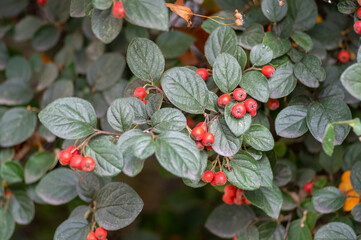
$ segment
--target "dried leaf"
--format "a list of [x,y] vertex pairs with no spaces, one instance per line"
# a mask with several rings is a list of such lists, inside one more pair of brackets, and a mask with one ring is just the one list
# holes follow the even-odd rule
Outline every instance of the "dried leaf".
[[170,8],[170,10],[181,17],[186,20],[188,24],[187,27],[190,27],[192,23],[191,20],[193,13],[191,9],[187,7],[180,5],[173,4],[169,3],[167,3],[166,6]]

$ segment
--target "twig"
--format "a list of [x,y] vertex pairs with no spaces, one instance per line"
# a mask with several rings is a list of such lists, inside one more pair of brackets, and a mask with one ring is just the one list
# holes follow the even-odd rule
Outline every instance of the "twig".
[[288,233],[290,225],[291,220],[292,218],[293,212],[292,212],[288,215],[288,219],[286,228],[285,233],[283,237],[283,240],[286,240],[287,238]]

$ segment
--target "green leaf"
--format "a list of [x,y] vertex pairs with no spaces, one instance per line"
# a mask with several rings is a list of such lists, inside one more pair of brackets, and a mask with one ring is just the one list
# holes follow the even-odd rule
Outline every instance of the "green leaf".
[[265,223],[264,223],[258,227],[259,232],[259,239],[266,240],[274,239],[275,240],[283,240],[283,238],[285,234],[285,228],[280,224],[275,223],[277,222],[271,222],[269,221]]
[[315,56],[311,55],[306,55],[301,62],[296,63],[294,70],[295,75],[305,86],[313,88],[317,88],[319,86],[319,82],[321,82],[325,80],[326,75],[325,71],[321,65],[321,60]]
[[263,13],[267,18],[269,20],[272,22],[277,22],[281,20],[286,16],[288,8],[287,2],[285,1],[283,6],[280,6],[279,1],[277,0],[263,0],[261,4],[262,11]]
[[85,17],[88,12],[90,7],[92,7],[92,0],[71,0],[70,9],[70,16],[76,18]]
[[313,42],[310,36],[307,34],[303,32],[299,31],[295,31],[291,36],[291,37],[294,42],[305,50],[305,52],[309,52],[313,47]]
[[63,98],[56,100],[50,104],[44,109],[39,113],[39,118],[43,125],[47,128],[54,134],[59,137],[67,139],[76,139],[84,137],[94,132],[97,122],[96,114],[94,109],[90,103],[82,99],[78,98],[68,97],[70,98]]
[[259,233],[257,227],[253,225],[249,225],[245,230],[238,233],[237,238],[237,239],[242,240],[259,240]]
[[239,84],[241,80],[242,76],[242,73],[240,65],[234,57],[227,53],[222,53],[216,57],[215,61],[213,65],[213,77],[214,81],[220,90],[225,93],[229,93],[235,89]]
[[339,12],[340,12],[344,14],[351,14],[355,12],[359,7],[356,2],[355,2],[351,0],[345,0],[338,2],[337,7]]
[[153,126],[153,130],[156,132],[171,131],[179,131],[183,130],[186,126],[186,119],[182,112],[177,109],[173,108],[162,108],[153,114],[151,121]]
[[257,23],[254,23],[248,27],[247,28],[241,35],[239,38],[239,40],[238,44],[242,47],[248,50],[251,50],[253,46],[257,45],[262,43],[262,40],[264,36],[264,30],[263,26]]
[[273,167],[274,177],[274,183],[279,187],[287,185],[292,179],[292,170],[289,165],[284,162],[278,161],[277,161],[275,166]]
[[135,38],[144,38],[149,39],[149,32],[145,28],[134,25],[129,23],[129,24],[126,25],[125,30],[126,39],[130,42]]
[[209,63],[213,66],[217,57],[222,53],[229,53],[230,55],[234,55],[235,51],[236,51],[237,39],[236,35],[233,29],[227,26],[220,26],[212,32],[208,39],[207,39],[205,47],[205,55]]
[[336,85],[326,85],[326,86],[319,89],[319,92],[317,96],[318,100],[319,99],[336,98],[341,100],[344,99],[345,95],[345,93],[343,89]]
[[0,166],[3,163],[7,162],[12,160],[15,154],[14,148],[1,148],[0,151]]
[[[314,138],[321,142],[325,134],[326,128],[329,124],[333,122],[347,120],[351,119],[351,114],[349,109],[347,105],[342,101],[338,99],[328,99],[324,100],[320,100],[320,102],[316,102],[312,103],[308,109],[306,120],[307,121],[307,125]],[[335,136],[335,140],[334,145],[340,145],[349,133],[350,129],[349,125],[334,125]]]
[[90,85],[95,89],[101,91],[106,89],[112,86],[120,79],[125,67],[125,60],[123,56],[119,54],[112,53],[108,53],[103,55],[90,65],[87,71],[87,80]]
[[248,206],[242,205],[241,206],[233,205],[222,204],[213,210],[211,214],[208,217],[205,226],[209,231],[219,237],[224,238],[231,238],[240,232],[240,231],[245,230],[255,216],[254,212]]
[[23,41],[31,39],[36,31],[39,29],[42,24],[42,20],[38,18],[33,16],[28,15],[30,16],[27,16],[22,19],[16,24],[14,32],[14,40],[17,41]]
[[56,161],[56,159],[55,155],[49,152],[43,151],[45,152],[40,152],[36,153],[30,157],[27,161],[25,165],[24,172],[25,182],[26,184],[33,183],[37,181],[53,166]]
[[303,1],[295,0],[289,0],[287,1],[288,5],[288,12],[291,17],[293,20],[293,29],[302,31],[310,29],[316,24],[317,14],[318,14],[317,10],[317,6],[314,0],[301,0]]
[[271,133],[265,126],[257,124],[253,124],[250,128],[243,136],[245,143],[249,145],[255,149],[261,151],[268,151],[273,149],[274,145],[274,141],[273,137]]
[[282,194],[278,187],[273,184],[272,187],[261,187],[261,188],[254,191],[244,191],[244,193],[247,199],[254,205],[261,209],[269,216],[276,219],[279,217],[280,210],[283,202]]
[[232,110],[231,112],[232,107],[236,104],[235,102],[231,102],[226,105],[226,107],[224,113],[224,118],[227,125],[230,131],[237,137],[238,137],[244,133],[250,128],[252,121],[252,119],[249,113],[247,113],[241,118],[235,118],[232,114]]
[[361,171],[360,173],[361,167],[361,162],[358,161],[352,166],[351,170],[351,174],[350,178],[352,187],[356,192],[360,194],[361,192]]
[[96,164],[95,163],[94,173],[100,176],[114,176],[118,174],[122,170],[124,163],[121,152],[119,150],[116,145],[112,143],[112,139],[106,136],[101,136],[91,140],[86,148],[86,155],[91,157],[95,160]]
[[64,168],[58,168],[52,171],[43,177],[39,183],[36,188],[36,192],[40,198],[48,204],[57,205],[65,204],[73,199],[77,196],[76,187],[78,180],[78,176],[76,172],[72,170]]
[[253,46],[250,53],[250,60],[253,65],[258,66],[264,65],[268,63],[272,60],[273,56],[273,52],[271,48],[264,44],[259,44],[254,46]]
[[163,95],[161,92],[150,97],[147,102],[146,109],[149,117],[150,117],[157,111],[161,108],[163,101]]
[[[24,10],[29,3],[29,1],[27,0],[21,0],[17,1],[9,0],[2,0],[0,4],[0,17],[3,18],[7,18],[12,17],[17,15]],[[0,237],[2,236],[0,233]]]
[[161,76],[164,70],[165,65],[165,61],[161,51],[157,45],[153,42],[147,39],[143,38],[134,38],[128,47],[127,56],[127,62],[130,69],[133,73],[135,75],[139,78],[143,80],[148,82],[153,83],[157,82]]
[[39,91],[43,90],[48,87],[55,81],[58,76],[58,69],[56,64],[52,63],[48,63],[44,65],[43,66],[41,70],[41,71],[37,77],[38,77],[38,79],[37,83],[36,90]]
[[227,180],[233,185],[241,189],[248,190],[254,190],[259,188],[261,183],[261,177],[259,174],[259,169],[257,161],[248,153],[244,151],[240,151],[234,156],[230,162],[231,171],[226,170],[224,171],[227,177]]
[[69,18],[70,4],[71,0],[54,0],[46,3],[45,8],[47,18],[52,22],[57,23],[65,23],[68,19]]
[[343,192],[342,192],[338,189],[334,187],[325,187],[313,193],[312,201],[315,208],[318,212],[323,213],[329,213],[334,212],[340,209],[344,205],[346,198]]
[[195,41],[196,39],[190,35],[182,32],[180,31],[171,31],[169,32],[165,32],[161,34],[157,37],[156,42],[159,47],[166,58],[174,58],[178,57],[186,52]]
[[342,74],[341,76],[341,80],[342,84],[350,94],[360,100],[361,100],[361,80],[359,76],[360,76],[361,72],[361,63],[356,63],[347,68]]
[[22,79],[20,78],[11,78],[1,84],[0,85],[0,104],[5,105],[13,106],[16,105],[21,105],[29,103],[32,98],[33,98],[34,94],[30,84]]
[[355,233],[353,229],[348,225],[344,223],[338,222],[331,222],[319,228],[314,237],[314,240],[328,240],[332,239],[343,240],[356,240],[357,238]]
[[98,224],[107,230],[117,230],[125,227],[135,220],[135,219],[141,211],[144,205],[142,199],[138,195],[131,187],[124,183],[118,182],[113,182],[104,186],[100,191],[97,197],[96,202],[95,220],[96,220]]
[[128,103],[126,99],[127,98],[122,98],[114,100],[108,109],[107,114],[107,119],[112,128],[118,131],[123,132],[131,128],[132,124],[134,120],[134,113],[133,109]]
[[345,152],[342,164],[342,167],[344,171],[351,170],[352,167],[356,162],[361,161],[361,142],[356,142],[347,147]]
[[289,106],[283,109],[277,116],[275,122],[275,129],[278,136],[289,138],[296,138],[301,136],[307,132],[308,131],[306,119],[308,107],[307,106],[301,105],[292,105],[294,106]]
[[20,191],[17,191],[12,194],[10,199],[9,202],[9,209],[11,212],[13,216],[15,221],[19,224],[26,225],[24,224],[29,224],[33,219],[35,215],[35,207],[33,202],[28,195],[24,192]]
[[147,122],[148,118],[148,116],[145,104],[139,99],[134,97],[130,97],[128,98],[124,98],[125,102],[131,107],[134,113],[133,125],[134,124],[144,124]]
[[287,96],[295,89],[297,82],[297,80],[293,74],[293,66],[291,62],[287,62],[278,68],[277,68],[270,79],[269,78],[270,98],[271,98],[275,99]]
[[3,163],[0,169],[0,175],[3,180],[10,184],[22,182],[23,180],[24,175],[22,167],[18,162],[6,162],[4,163]]
[[105,10],[111,7],[113,3],[113,1],[111,0],[92,0],[92,1],[94,8],[101,10]]
[[74,239],[86,239],[87,236],[91,230],[90,231],[90,226],[87,220],[81,217],[72,217],[63,222],[56,230],[54,237],[54,240],[65,240],[73,238]]
[[227,125],[226,121],[225,121],[224,117],[219,117],[209,123],[209,132],[213,134],[215,137],[215,141],[212,147],[215,152],[221,155],[226,157],[230,157],[236,154],[239,150],[241,146],[242,142],[242,140],[234,135]]
[[297,176],[297,183],[299,187],[303,187],[307,183],[315,178],[316,174],[315,170],[310,168],[301,168],[296,171]]
[[319,41],[326,50],[332,50],[338,48],[339,45],[342,41],[342,36],[340,28],[337,24],[331,21],[325,21],[320,23],[319,23],[309,31],[308,32],[312,39]]
[[172,132],[170,131],[162,133],[156,137],[156,151],[155,153],[158,161],[163,168],[175,175],[179,177],[186,178],[195,181],[200,179],[202,174],[202,167],[200,161],[200,154],[198,149],[194,142],[191,138],[184,134],[179,132]]
[[195,114],[199,114],[203,113],[207,105],[208,101],[208,90],[202,78],[192,70],[182,67],[177,67],[167,70],[163,75],[161,81],[161,85],[164,92],[168,99],[177,107],[184,111]]
[[290,225],[288,235],[288,240],[312,240],[312,235],[310,230],[308,226],[302,222],[304,221],[300,219],[293,221],[292,222]]
[[335,137],[335,133],[334,128],[332,124],[328,124],[328,125],[326,128],[324,136],[323,135],[322,147],[325,153],[330,156],[333,154],[334,146]]
[[135,25],[141,26],[147,28],[159,30],[164,31],[168,31],[169,24],[168,17],[168,10],[165,4],[164,0],[122,0],[126,14],[126,20],[131,23]]
[[45,51],[50,49],[54,47],[57,43],[60,37],[61,33],[62,32],[53,25],[49,24],[41,27],[36,31],[33,37],[32,42],[32,46],[38,51]]
[[9,240],[13,234],[14,232],[15,227],[15,223],[11,213],[10,212],[5,210],[5,208],[1,207],[0,208],[0,235],[1,239],[5,240]]
[[323,152],[320,153],[320,164],[323,168],[325,170],[330,174],[333,174],[337,172],[341,167],[343,158],[343,154],[342,150],[340,146],[337,146],[331,156],[329,156]]
[[124,160],[124,164],[123,171],[126,175],[133,177],[140,173],[143,168],[144,162],[147,158],[154,154],[155,150],[155,143],[151,135],[144,132],[138,129],[134,129],[129,131],[128,131],[121,135],[118,140],[117,145],[122,155]]
[[77,193],[82,200],[87,202],[91,202],[95,199],[96,195],[100,189],[100,180],[94,173],[84,172],[83,171],[79,173],[79,180],[76,188],[77,192]]
[[354,207],[352,208],[351,213],[353,217],[354,220],[358,222],[361,222],[361,205],[360,203],[358,204]]
[[265,103],[268,101],[270,92],[269,85],[267,79],[261,72],[257,71],[247,71],[243,76],[240,85],[247,93],[249,95],[253,98],[257,100]]
[[7,64],[9,56],[8,53],[6,46],[1,40],[0,42],[0,70],[4,70]]
[[[271,32],[267,32],[264,37],[263,40],[263,44],[269,47],[273,52],[273,59],[277,58],[287,53],[291,48],[291,44],[289,40],[287,39],[282,39],[276,38],[276,36]],[[275,0],[271,0],[273,1]]]
[[112,13],[112,8],[110,8],[106,10],[102,10],[94,9],[92,12],[91,23],[91,27],[93,32],[98,39],[107,44],[111,42],[117,37],[121,30],[123,21],[122,19],[115,18]]
[[18,56],[14,57],[12,57],[8,62],[5,71],[6,76],[9,80],[9,78],[14,78],[21,79],[26,82],[30,80],[32,73],[31,67],[29,63],[25,58]]
[[73,96],[74,92],[74,86],[72,81],[64,79],[62,79],[53,83],[45,92],[42,99],[41,104],[41,108],[44,108],[49,104],[57,99],[64,97],[69,97]]
[[6,111],[0,119],[0,126],[7,126],[0,128],[0,146],[5,147],[13,146],[18,144],[24,141],[30,137],[33,133],[36,127],[37,121],[35,113],[26,109],[27,108],[18,107],[17,108],[13,108]]
[[247,55],[243,49],[242,47],[238,46],[236,46],[236,51],[234,55],[234,56],[237,60],[239,64],[240,65],[242,70],[245,69],[247,62]]
[[259,169],[259,174],[261,177],[261,185],[259,186],[266,187],[272,187],[273,183],[273,178],[274,178],[270,162],[268,158],[264,153],[262,157],[259,161],[258,159]]

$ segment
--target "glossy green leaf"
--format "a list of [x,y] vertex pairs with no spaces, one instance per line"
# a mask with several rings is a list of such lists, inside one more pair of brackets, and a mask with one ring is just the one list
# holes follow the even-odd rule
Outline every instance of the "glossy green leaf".
[[81,171],[79,174],[79,179],[78,183],[76,187],[77,193],[82,200],[88,202],[92,202],[94,198],[95,200],[96,195],[100,189],[101,186],[100,183],[99,177],[94,174],[95,173]]
[[27,161],[25,165],[24,170],[25,183],[29,184],[30,183],[36,182],[38,180],[53,166],[56,161],[56,159],[55,155],[49,152],[44,151],[44,152],[35,153],[35,154],[30,157]]
[[15,227],[15,223],[11,213],[8,211],[6,211],[4,207],[0,207],[0,235],[1,239],[5,240],[9,240],[13,234],[14,232]]
[[4,163],[3,163],[0,169],[0,175],[3,180],[10,184],[22,182],[24,177],[24,173],[21,165],[17,162],[6,162]]
[[247,71],[243,76],[240,85],[247,93],[247,95],[249,95],[253,98],[257,100],[265,103],[268,101],[270,92],[269,85],[267,79],[261,72],[257,71]]
[[156,42],[159,47],[166,58],[174,58],[178,57],[186,52],[195,41],[196,39],[190,35],[182,32],[180,31],[171,31],[169,32],[165,32],[161,34],[157,37]]
[[357,238],[355,233],[353,229],[348,225],[344,223],[338,222],[332,222],[325,225],[318,229],[314,237],[314,240],[327,240],[331,239],[344,240],[356,240]]
[[45,9],[47,17],[51,22],[61,23],[65,23],[68,19],[69,18],[70,4],[71,0],[54,0],[46,2]]
[[133,108],[129,105],[127,103],[126,99],[122,98],[114,100],[107,111],[107,119],[112,128],[118,131],[123,132],[127,130],[131,127],[134,120],[134,113]]
[[323,168],[325,170],[330,174],[333,174],[337,172],[341,167],[342,162],[343,158],[343,152],[340,146],[336,146],[332,155],[330,156],[329,156],[323,152],[321,152],[320,157],[320,164]]
[[57,228],[54,236],[54,240],[66,240],[71,238],[78,239],[85,239],[89,233],[90,231],[90,226],[87,220],[81,217],[73,217],[68,219],[61,224]]
[[113,5],[113,1],[111,0],[92,0],[92,1],[94,8],[102,10],[105,10],[109,8]]
[[290,225],[288,235],[288,239],[291,240],[312,240],[312,235],[310,230],[306,223],[304,224],[302,219],[300,219],[293,221]]
[[17,41],[23,41],[28,40],[32,38],[34,34],[42,24],[41,20],[39,18],[35,17],[28,15],[30,16],[27,16],[17,23],[15,27],[14,38]]
[[294,42],[305,50],[305,52],[309,52],[313,47],[313,42],[310,36],[303,32],[299,31],[295,31],[291,36],[291,37]]
[[[287,39],[279,39],[271,32],[267,32],[264,37],[263,40],[263,44],[267,46],[272,49],[273,54],[273,58],[277,58],[287,53],[291,48],[291,44],[289,40]],[[273,1],[275,0],[271,0]]]
[[40,28],[36,31],[32,40],[32,47],[39,51],[45,51],[50,49],[54,47],[57,43],[60,37],[61,31],[54,26],[49,24],[50,25],[45,25]]
[[287,96],[295,89],[297,82],[297,80],[293,74],[293,67],[292,63],[288,62],[276,69],[271,78],[269,79],[270,97],[271,98],[275,99]]
[[277,22],[279,21],[286,16],[288,8],[287,2],[285,1],[283,6],[280,6],[279,1],[277,0],[263,0],[261,6],[263,14],[267,17],[268,21],[269,20],[272,22]]
[[21,79],[27,82],[28,81],[30,80],[32,74],[32,70],[30,65],[28,61],[24,58],[19,56],[17,56],[10,59],[7,64],[5,71],[6,76],[8,79],[11,78]]
[[225,93],[229,93],[235,89],[239,84],[241,80],[242,76],[242,73],[241,68],[237,60],[231,55],[227,53],[222,53],[216,57],[215,61],[213,65],[213,77],[214,81],[220,90]]
[[257,150],[264,151],[268,151],[274,148],[274,141],[273,137],[271,133],[267,128],[262,125],[257,124],[253,124],[250,128],[243,136],[244,142]]
[[257,161],[259,166],[259,174],[261,177],[261,185],[259,186],[266,187],[272,187],[273,183],[273,178],[274,178],[270,162],[268,158],[264,153],[261,159]]
[[30,102],[34,95],[34,93],[29,83],[24,81],[22,78],[11,78],[1,84],[0,85],[0,104],[4,105],[8,105],[10,106],[26,104]]
[[49,104],[58,99],[64,97],[69,97],[73,96],[74,92],[74,86],[72,81],[64,79],[60,79],[52,84],[45,92],[43,96],[43,98],[41,102],[41,107],[44,108]]
[[356,63],[347,68],[342,74],[341,76],[341,80],[342,84],[347,90],[350,94],[360,100],[361,100],[361,80],[359,76],[360,76],[361,72],[361,63]]
[[352,166],[351,170],[351,174],[350,178],[352,187],[356,192],[360,194],[361,192],[361,171],[360,173],[361,167],[361,162],[357,162]]
[[293,106],[289,106],[283,109],[277,116],[275,122],[275,127],[277,135],[288,138],[296,138],[301,136],[307,132],[308,130],[306,121],[307,111],[307,106],[299,105],[295,105]]
[[359,7],[356,2],[355,2],[351,0],[343,0],[345,1],[338,2],[337,7],[338,11],[344,14],[351,14],[355,12]]
[[147,102],[146,109],[149,117],[151,117],[156,111],[160,110],[161,107],[163,102],[163,95],[161,92],[150,97]]
[[152,129],[156,132],[173,131],[179,131],[183,130],[186,126],[186,119],[182,112],[176,109],[172,108],[162,108],[153,114],[151,121],[154,128]]
[[251,50],[252,47],[258,44],[261,44],[264,36],[264,30],[263,26],[257,23],[254,23],[248,27],[247,28],[241,35],[239,38],[239,40],[238,44],[242,47],[248,50]]
[[288,5],[288,12],[291,17],[293,20],[293,29],[302,31],[310,29],[316,24],[317,14],[317,6],[314,0],[301,0],[303,1],[295,0],[289,0],[287,1]]
[[264,65],[268,63],[272,60],[273,56],[273,52],[271,48],[264,44],[259,44],[254,46],[253,46],[250,53],[250,60],[253,65],[258,66]]
[[232,102],[228,103],[225,109],[224,116],[225,121],[229,129],[236,137],[238,137],[244,133],[250,128],[252,121],[250,114],[246,113],[243,117],[238,119],[233,116],[231,111],[232,107],[236,104],[235,102]]
[[42,68],[40,74],[39,72],[37,83],[36,90],[40,91],[43,90],[48,87],[55,81],[58,76],[58,69],[56,64],[52,63],[46,63]]
[[325,153],[330,156],[332,155],[334,148],[335,134],[334,127],[332,124],[328,124],[328,125],[326,128],[324,136],[323,135],[322,147]]
[[110,8],[106,10],[102,10],[94,9],[92,12],[91,22],[91,26],[92,30],[96,37],[106,44],[111,42],[117,37],[121,30],[123,21],[122,19],[115,18],[112,13],[112,8]]
[[35,207],[33,202],[28,195],[24,192],[20,191],[16,191],[11,197],[9,203],[9,209],[11,212],[15,221],[19,224],[26,225],[24,224],[29,224],[33,219],[35,215]]
[[319,86],[319,82],[325,81],[326,75],[325,71],[321,65],[321,61],[315,56],[311,55],[307,55],[303,58],[302,62],[296,63],[294,70],[294,73],[298,80],[300,80],[305,86],[313,88],[317,88]]
[[338,189],[334,187],[325,187],[313,193],[312,201],[315,208],[318,212],[323,213],[330,213],[338,210],[344,205],[346,198],[343,192],[342,192]]

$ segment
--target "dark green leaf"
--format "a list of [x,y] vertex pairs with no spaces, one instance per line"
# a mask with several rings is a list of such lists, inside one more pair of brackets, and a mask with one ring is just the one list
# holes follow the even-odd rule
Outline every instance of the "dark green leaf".
[[291,17],[293,20],[293,29],[302,31],[310,29],[316,24],[317,14],[317,6],[314,0],[301,0],[303,1],[295,0],[288,0],[288,12]]
[[269,85],[267,79],[261,72],[257,71],[247,71],[243,76],[240,85],[243,89],[245,89],[248,95],[257,100],[265,103],[268,101],[270,92]]
[[319,228],[314,237],[314,240],[328,240],[332,239],[343,240],[356,240],[357,238],[355,233],[353,229],[348,225],[344,223],[338,222],[331,222]]
[[134,112],[132,107],[128,104],[127,105],[127,100],[123,98],[119,98],[121,99],[117,99],[112,103],[107,112],[107,119],[112,128],[118,131],[123,132],[127,130],[131,127],[134,120]]
[[213,65],[213,77],[214,81],[220,90],[225,93],[229,93],[235,89],[241,81],[242,75],[241,67],[240,66],[236,59],[231,55],[227,53],[222,53],[216,57],[215,61]]
[[272,187],[273,183],[273,178],[274,178],[270,162],[266,154],[263,154],[262,158],[258,161],[259,167],[259,173],[261,177],[261,186],[264,187]]
[[356,142],[349,146],[348,146],[345,152],[342,164],[342,167],[344,171],[349,170],[351,170],[352,167],[356,162],[361,161],[361,142]]
[[111,7],[113,3],[113,1],[111,0],[92,0],[92,1],[94,8],[102,10],[105,10]]
[[271,48],[264,44],[259,44],[254,46],[253,46],[250,53],[250,60],[253,65],[258,66],[264,65],[268,63],[272,60],[273,56],[273,52]]
[[235,102],[231,102],[226,105],[226,106],[224,114],[224,118],[227,125],[230,131],[237,137],[238,137],[244,133],[250,128],[252,121],[250,114],[246,113],[242,118],[235,118],[232,114],[232,110],[231,112],[232,107],[236,104]]
[[288,8],[287,2],[285,1],[283,6],[280,6],[279,1],[277,0],[263,0],[261,5],[263,14],[267,17],[267,19],[271,21],[272,22],[277,22],[281,20],[286,16]]
[[247,55],[243,49],[242,47],[238,46],[236,47],[236,51],[234,55],[234,56],[237,60],[239,64],[240,65],[242,70],[245,69],[247,62]]
[[78,176],[76,172],[72,170],[64,168],[59,168],[49,173],[43,177],[39,183],[36,188],[36,192],[42,200],[49,204],[56,205],[60,205],[69,202],[77,196],[76,187],[78,180]]
[[283,238],[285,234],[285,229],[282,225],[275,223],[277,222],[273,222],[267,221],[269,222],[263,223],[259,228],[258,227],[260,240],[283,240]]
[[361,162],[357,162],[352,166],[351,170],[351,174],[350,178],[352,187],[356,192],[360,194],[361,192]]
[[325,71],[321,65],[321,61],[315,56],[311,55],[307,55],[303,58],[302,62],[296,63],[294,70],[295,75],[305,86],[313,88],[317,88],[319,86],[319,82],[325,81],[326,73]]
[[54,240],[59,240],[78,239],[86,239],[86,238],[90,231],[90,226],[87,220],[81,217],[72,217],[65,221],[57,228],[54,236]]
[[56,100],[57,99],[64,97],[69,97],[73,96],[74,90],[74,86],[71,80],[62,79],[53,83],[45,92],[41,103],[41,107],[44,108],[49,104]]
[[328,124],[328,125],[326,128],[324,136],[323,135],[322,147],[325,153],[330,156],[332,155],[334,149],[335,133],[334,128],[332,124]]
[[287,96],[295,89],[297,83],[297,79],[294,77],[293,72],[293,66],[291,62],[287,62],[276,69],[271,78],[269,79],[270,97],[271,98],[275,99]]
[[294,221],[290,224],[288,235],[288,240],[312,240],[312,235],[310,230],[308,226],[306,226],[308,225],[303,223],[303,220],[299,219]]
[[24,224],[29,224],[33,219],[35,215],[35,207],[33,202],[30,198],[26,193],[21,191],[17,191],[12,195],[11,196],[9,203],[9,208],[13,216],[15,221],[19,224],[26,225]]
[[43,125],[47,128],[54,134],[59,137],[67,139],[76,139],[84,137],[94,132],[95,127],[97,122],[96,114],[94,109],[90,103],[82,99],[78,98],[62,98],[55,101],[50,104],[44,109],[39,113],[39,118]]
[[143,202],[136,192],[129,186],[127,184],[119,182],[112,182],[103,187],[100,191],[97,197],[96,202],[96,206],[95,219],[99,225],[108,230],[117,230],[126,226],[133,222],[143,208]]
[[146,109],[146,105],[139,99],[134,97],[130,97],[128,98],[124,98],[124,100],[132,109],[134,113],[133,125],[134,124],[144,124],[147,122],[148,118],[147,110]]
[[342,84],[347,90],[351,95],[361,100],[361,81],[360,77],[361,73],[361,63],[356,63],[347,68],[342,74],[341,76],[341,80]]
[[32,38],[34,34],[42,24],[41,20],[39,18],[35,17],[29,15],[24,18],[16,24],[14,34],[14,40],[19,41],[23,41],[28,40]]
[[157,111],[161,108],[163,101],[163,95],[161,92],[150,97],[147,102],[146,109],[149,117],[150,117]]
[[338,210],[344,205],[346,198],[343,192],[342,192],[338,189],[334,187],[325,187],[313,193],[313,197],[312,198],[313,204],[316,210],[321,213],[330,213]]
[[273,169],[274,175],[274,182],[278,187],[284,186],[289,183],[292,179],[292,171],[289,165],[284,162],[279,162],[281,161],[277,162]]
[[[273,52],[273,58],[277,58],[287,53],[291,48],[291,44],[289,40],[287,39],[278,39],[272,32],[268,32],[265,35],[264,39],[263,37],[263,44],[269,47]],[[275,0],[271,0],[273,1]]]
[[47,17],[50,21],[58,23],[65,23],[69,17],[70,8],[70,4],[71,0],[54,0],[46,2],[45,8]]
[[20,78],[11,78],[1,84],[0,85],[0,104],[5,105],[10,105],[8,106],[27,104],[33,98],[34,94],[34,93],[29,83]]
[[275,122],[275,128],[277,135],[288,138],[296,138],[301,136],[304,134],[308,131],[306,120],[307,112],[307,106],[299,105],[295,105],[293,106],[289,106],[285,108],[278,114],[276,119]]
[[[0,235],[1,239],[5,240],[9,240],[13,234],[14,233],[15,225],[14,219],[9,211],[6,211],[4,207],[0,207]],[[1,3],[0,5],[1,7]]]
[[170,32],[165,32],[161,34],[157,37],[156,42],[159,47],[166,58],[174,58],[178,57],[186,52],[195,41],[196,39],[190,35],[182,32],[180,31],[172,31]]
[[245,230],[240,232],[237,236],[237,239],[240,240],[259,240],[259,233],[257,227],[253,225],[249,225]]
[[355,2],[351,0],[345,0],[338,2],[337,7],[339,12],[340,12],[344,14],[351,14],[355,12],[359,7],[356,2]]
[[268,151],[274,148],[274,141],[273,137],[271,133],[267,128],[262,125],[257,124],[253,124],[250,128],[243,136],[245,143],[251,146],[255,149],[261,151]]
[[331,156],[326,155],[324,152],[321,152],[320,157],[320,164],[323,168],[325,170],[330,174],[333,174],[337,172],[341,167],[342,162],[343,158],[343,154],[342,150],[340,146],[337,146]]
[[17,56],[10,59],[7,64],[5,72],[8,79],[10,78],[14,78],[21,79],[26,82],[30,80],[32,72],[31,67],[29,63],[25,58],[18,56]]
[[92,13],[91,24],[91,26],[92,30],[98,39],[105,43],[109,43],[111,42],[117,37],[121,30],[123,21],[122,19],[115,18],[112,13],[112,9],[110,8],[106,10],[102,10],[94,9]]
[[[17,15],[25,9],[29,2],[28,0],[21,0],[17,1],[9,0],[2,0],[0,3],[0,16],[1,18],[5,18],[12,17]],[[2,234],[0,234],[0,237],[2,237]]]
[[21,165],[17,162],[6,162],[4,163],[3,163],[0,169],[0,175],[3,180],[10,184],[22,182],[23,181],[24,173]]
[[303,32],[299,31],[295,31],[291,36],[291,37],[294,42],[305,50],[305,52],[309,52],[313,47],[313,42],[310,36]]
[[48,87],[55,81],[58,76],[58,69],[56,64],[52,63],[48,63],[44,65],[43,66],[40,73],[39,72],[37,83],[36,90],[39,91],[43,90]]
[[[79,175],[80,175],[76,189],[78,194],[81,199],[87,202],[90,202],[94,200],[96,195],[100,189],[100,183],[99,179],[95,174],[87,172],[80,172]],[[84,215],[83,213],[82,218]]]
[[[308,32],[312,39],[318,40],[324,47],[327,50],[332,50],[338,48],[340,43],[342,42],[342,35],[340,30],[337,24],[330,21],[326,21],[319,23],[309,31]],[[296,1],[298,0],[293,0]]]
[[151,121],[154,128],[152,129],[156,132],[171,131],[179,131],[183,130],[186,126],[186,119],[182,112],[174,108],[162,108],[153,114]]
[[61,31],[54,26],[49,24],[50,25],[45,25],[40,28],[36,31],[32,40],[32,45],[36,50],[41,51],[45,51],[50,49],[56,45],[60,37]]
[[35,154],[30,157],[27,161],[25,165],[24,172],[25,182],[26,184],[33,183],[40,179],[54,164],[56,162],[56,158],[55,155],[49,152],[44,151],[44,152],[35,153]]
[[86,16],[87,12],[88,10],[89,12],[89,8],[92,7],[92,0],[71,0],[70,9],[70,16],[75,18],[82,17]]
[[251,50],[252,47],[258,44],[262,43],[262,40],[264,36],[264,30],[263,26],[257,23],[254,23],[248,27],[247,28],[242,34],[239,38],[239,40],[238,44],[244,48],[248,50]]

